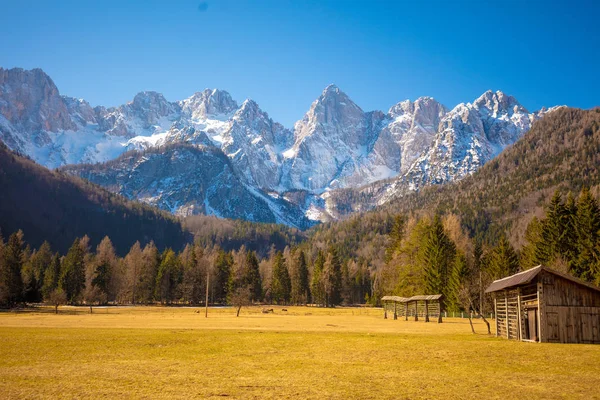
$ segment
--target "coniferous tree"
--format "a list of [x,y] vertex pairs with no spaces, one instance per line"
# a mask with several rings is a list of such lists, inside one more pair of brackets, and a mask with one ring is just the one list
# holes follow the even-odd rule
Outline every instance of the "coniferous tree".
[[55,253],[45,271],[44,276],[44,280],[42,288],[42,294],[45,301],[49,298],[52,292],[58,288],[58,285],[61,267],[59,254]]
[[229,286],[229,278],[231,274],[233,263],[233,259],[231,254],[219,248],[215,261],[216,277],[216,281],[214,285],[215,291],[215,301],[219,303],[224,303],[227,301]]
[[400,248],[402,240],[404,236],[406,225],[406,220],[402,215],[398,215],[394,218],[394,222],[391,230],[389,234],[390,239],[390,243],[386,249],[385,257],[385,261],[388,262],[392,259],[394,253]]
[[536,255],[536,249],[541,239],[541,224],[539,219],[534,216],[528,225],[525,232],[525,237],[526,243],[521,250],[520,264],[522,270],[526,270],[541,264]]
[[259,264],[258,260],[254,251],[248,251],[246,255],[246,260],[243,281],[250,289],[253,301],[260,301],[262,298],[262,283],[259,268]]
[[328,253],[324,266],[323,273],[323,278],[325,285],[325,299],[326,306],[335,306],[341,304],[342,298],[342,281],[341,262],[337,251],[335,248],[331,248]]
[[499,279],[516,273],[519,268],[519,261],[518,256],[514,249],[504,234],[500,239],[497,246],[492,251],[489,262],[488,269],[493,279]]
[[22,299],[23,285],[21,274],[21,270],[24,263],[24,251],[23,232],[19,230],[9,236],[7,243],[3,247],[2,254],[0,254],[0,304],[4,304],[9,306],[13,306]]
[[353,283],[350,274],[350,264],[352,264],[353,269],[357,269],[356,268],[355,262],[352,260],[342,264],[341,273],[341,297],[342,303],[348,305],[352,304],[353,296],[352,297],[353,287]]
[[64,293],[68,302],[72,304],[76,302],[85,287],[85,249],[83,248],[81,239],[75,239],[71,247],[61,263],[61,269],[59,277],[59,287]]
[[315,304],[320,305],[325,305],[325,291],[323,281],[323,273],[325,262],[325,257],[322,251],[319,249],[314,265],[313,272],[311,282],[311,290],[312,298]]
[[[38,250],[34,251],[30,258],[26,268],[25,266],[22,274],[24,286],[24,295],[26,301],[39,302],[42,300],[42,289],[44,282],[44,275],[47,268],[52,260],[52,254],[50,244],[46,241],[44,241]],[[27,284],[24,283],[27,279]]]
[[455,261],[450,275],[448,293],[448,298],[446,302],[447,306],[450,311],[459,311],[461,306],[460,291],[466,282],[470,274],[465,255],[459,252],[455,258]]
[[172,249],[166,249],[163,253],[161,262],[159,266],[156,278],[156,286],[155,297],[163,304],[169,304],[174,300],[176,287],[179,284],[181,275],[179,258]]
[[271,296],[272,300],[279,304],[286,303],[290,301],[291,286],[291,282],[287,267],[282,253],[278,252],[274,255],[273,266],[273,270],[271,288]]
[[307,304],[310,300],[309,272],[304,251],[300,249],[295,252],[293,258],[295,267],[292,282],[292,302],[295,304]]
[[207,267],[204,262],[204,252],[202,248],[187,244],[181,255],[181,260],[183,269],[182,292],[184,301],[194,304],[199,304],[205,300],[205,296]]
[[546,209],[546,216],[541,225],[540,240],[537,244],[535,254],[538,261],[543,264],[548,264],[558,256],[564,253],[565,247],[565,239],[568,234],[568,215],[560,194],[557,190],[554,194],[549,204]]
[[576,246],[576,256],[573,263],[572,273],[576,276],[591,282],[597,278],[597,272],[596,267],[600,259],[599,245],[600,241],[600,208],[597,201],[591,194],[587,188],[584,188],[581,193],[577,204],[575,220]]
[[433,222],[426,235],[422,248],[421,256],[424,274],[424,283],[426,294],[441,294],[447,299],[449,274],[453,268],[456,251],[455,245],[446,234],[440,217],[436,215]]
[[94,260],[90,264],[89,278],[85,280],[87,284],[93,286],[88,288],[90,291],[88,300],[95,302],[102,303],[112,299],[116,299],[116,294],[119,290],[119,284],[120,274],[118,270],[118,263],[114,248],[110,240],[107,235],[97,247]]

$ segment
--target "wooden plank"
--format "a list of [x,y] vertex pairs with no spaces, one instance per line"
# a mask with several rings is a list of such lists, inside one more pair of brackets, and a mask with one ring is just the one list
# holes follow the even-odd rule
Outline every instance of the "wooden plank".
[[496,333],[496,337],[500,336],[499,335],[499,331],[498,316],[498,310],[496,294],[494,292],[494,309],[495,315]]
[[517,294],[517,298],[518,302],[517,307],[517,316],[518,320],[517,321],[518,331],[518,335],[517,339],[522,341],[522,335],[521,308],[521,292],[519,287]]
[[[541,294],[543,293],[542,290],[542,284],[538,282],[537,292],[538,302],[538,310],[537,314],[538,318],[538,340],[541,344],[542,341],[543,343],[545,338],[542,337],[542,312],[546,312],[545,311],[542,307],[542,299]],[[544,323],[546,323],[546,318],[544,318]]]
[[506,317],[506,333],[507,339],[510,339],[509,333],[509,329],[508,306],[508,297],[507,299],[508,293],[509,292],[505,291],[505,306],[507,310]]

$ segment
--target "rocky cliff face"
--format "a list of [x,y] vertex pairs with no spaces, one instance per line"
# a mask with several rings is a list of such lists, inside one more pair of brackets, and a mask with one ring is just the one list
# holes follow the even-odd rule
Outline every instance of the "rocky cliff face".
[[[476,170],[522,136],[534,122],[553,109],[530,113],[512,97],[500,92],[487,92],[471,103],[461,104],[449,110],[431,97],[402,101],[385,112],[377,111],[365,112],[335,85],[328,86],[314,102],[304,117],[290,130],[275,122],[251,99],[238,105],[225,90],[207,89],[179,102],[169,102],[158,92],[141,92],[129,103],[114,108],[92,107],[84,100],[61,96],[51,79],[40,70],[0,69],[0,139],[10,147],[51,168],[68,164],[103,163],[96,166],[69,170],[132,198],[136,198],[179,214],[208,213],[235,218],[269,221],[281,221],[299,226],[307,226],[306,217],[312,220],[336,219],[334,190],[367,187],[371,204],[376,205],[426,185],[441,184],[463,178]],[[145,151],[152,156],[147,160],[140,154],[109,163],[128,150]],[[174,158],[172,149],[180,145],[198,147],[196,153],[189,147],[180,148]],[[214,206],[220,195],[224,201],[221,207]]]

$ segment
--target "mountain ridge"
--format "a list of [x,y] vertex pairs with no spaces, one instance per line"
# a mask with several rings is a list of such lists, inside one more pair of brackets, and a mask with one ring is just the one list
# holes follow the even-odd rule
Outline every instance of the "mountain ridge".
[[[188,144],[219,149],[229,159],[234,176],[257,198],[263,198],[274,213],[280,207],[274,203],[286,198],[286,193],[300,191],[305,193],[301,202],[292,201],[305,216],[286,221],[296,227],[306,227],[313,223],[337,218],[327,201],[336,190],[375,185],[394,177],[375,203],[383,204],[396,196],[430,185],[447,183],[470,175],[529,130],[532,124],[553,109],[530,113],[516,99],[501,92],[487,91],[471,103],[462,103],[450,109],[430,97],[401,101],[386,111],[364,111],[334,84],[328,85],[303,117],[290,130],[273,120],[255,101],[247,99],[240,105],[224,90],[206,89],[180,101],[168,102],[161,93],[147,91],[136,94],[131,102],[117,107],[92,107],[84,100],[61,96],[51,79],[39,69],[30,71],[20,69],[6,70],[0,68],[0,138],[11,148],[19,151],[48,167],[82,164],[81,168],[69,167],[71,173],[85,175],[88,165],[113,160],[128,150],[142,151],[174,144]],[[190,206],[200,199],[178,199],[179,208],[169,210],[186,216],[188,211],[220,213],[229,211]],[[122,194],[133,191],[126,187],[129,181],[111,189]],[[247,210],[237,217],[242,218],[252,213]],[[228,187],[224,180],[214,185]],[[164,188],[164,192],[172,192],[175,188]],[[157,175],[157,181],[168,177]]]

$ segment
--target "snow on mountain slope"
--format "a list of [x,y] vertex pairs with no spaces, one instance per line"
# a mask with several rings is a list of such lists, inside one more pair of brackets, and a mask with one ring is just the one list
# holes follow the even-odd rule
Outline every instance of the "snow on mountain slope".
[[[226,91],[209,88],[181,101],[169,102],[159,93],[149,91],[137,94],[131,102],[116,108],[92,107],[84,100],[61,96],[51,79],[42,70],[0,69],[0,139],[10,147],[51,168],[72,164],[94,164],[113,160],[128,150],[151,151],[153,159],[177,145],[197,146],[203,152],[185,158],[203,177],[202,182],[217,185],[212,189],[197,190],[168,174],[174,174],[194,183],[192,169],[183,174],[181,169],[164,165],[165,170],[155,170],[155,175],[145,175],[144,188],[154,188],[146,193],[135,179],[122,179],[118,185],[98,178],[102,174],[110,176],[114,167],[123,172],[133,165],[110,162],[97,166],[94,179],[113,190],[181,214],[200,212],[253,220],[280,221],[298,226],[307,224],[304,215],[311,220],[325,220],[338,217],[335,202],[340,196],[330,195],[337,190],[369,187],[370,204],[383,204],[391,198],[426,185],[440,184],[460,179],[472,173],[522,136],[534,122],[553,109],[530,113],[512,97],[500,92],[488,91],[471,103],[460,104],[450,110],[431,97],[403,101],[390,108],[387,113],[376,111],[365,112],[335,85],[329,85],[313,103],[303,118],[290,130],[275,122],[251,99],[239,105]],[[203,170],[214,172],[207,152],[209,148],[220,153],[228,163],[227,174],[211,181]],[[216,207],[208,200],[210,191],[231,196],[223,207]],[[231,204],[239,200],[240,207]]]
[[281,223],[302,228],[310,226],[311,222],[300,212],[283,199],[275,199],[241,181],[235,172],[228,158],[216,147],[199,145],[175,144],[140,152],[127,153],[114,160],[101,164],[73,165],[62,167],[63,171],[76,175],[132,199],[137,199],[179,215],[207,214],[227,218],[235,218],[258,222]]

